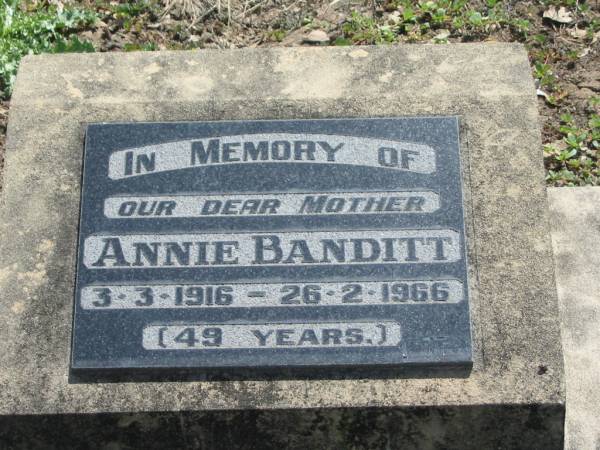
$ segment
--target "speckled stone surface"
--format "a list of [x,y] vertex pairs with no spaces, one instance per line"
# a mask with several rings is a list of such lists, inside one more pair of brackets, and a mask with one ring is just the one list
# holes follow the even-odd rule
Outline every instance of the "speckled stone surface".
[[567,403],[565,427],[565,448],[570,450],[600,448],[600,391],[598,387],[598,377],[600,370],[600,280],[599,272],[600,262],[600,187],[578,187],[574,188],[548,188],[548,197],[551,216],[551,226],[556,268],[557,285],[562,331],[567,393]]
[[[508,442],[502,425],[498,430],[477,414],[464,421],[465,412],[493,406],[498,423],[511,423],[527,447],[559,448],[562,444],[564,408],[563,368],[551,246],[548,232],[546,203],[535,93],[525,50],[517,44],[471,44],[463,45],[277,49],[115,54],[49,55],[24,58],[11,105],[3,195],[0,210],[0,311],[5,320],[0,330],[0,413],[4,415],[213,410],[226,409],[380,407],[402,410],[422,405],[461,411],[436,421],[436,427],[464,427],[472,445],[484,442]],[[466,207],[473,330],[473,371],[465,378],[431,373],[412,376],[372,373],[368,377],[343,379],[267,379],[156,383],[68,384],[68,373],[83,138],[86,123],[106,121],[150,121],[409,116],[414,115],[460,115],[465,188],[470,199]],[[407,433],[422,426],[418,409],[407,415]],[[464,445],[464,432],[443,448]],[[334,421],[338,433],[349,432],[342,421]]]
[[[358,367],[453,367],[468,372],[472,361],[458,127],[458,117],[439,117],[305,120],[94,124],[87,127],[86,136],[71,368],[90,377],[111,370],[126,378],[129,368],[161,380],[160,374],[172,378],[175,369],[196,376],[221,370],[247,376],[247,369],[278,372],[295,368],[312,374],[312,369],[329,367],[335,376]],[[274,206],[263,212],[244,213],[229,206],[222,218],[215,214],[215,205],[228,202],[232,192],[255,203],[260,196]],[[398,206],[430,200],[431,211],[385,212],[384,205],[394,198]],[[348,202],[339,193],[361,201],[343,210],[316,206],[315,198],[332,198],[340,205]],[[235,141],[242,138],[253,146],[274,143],[257,161]],[[204,163],[190,167],[190,150],[198,143],[211,152]],[[155,260],[126,254],[147,240],[157,251]],[[153,155],[152,171],[146,172],[133,163],[135,151]],[[405,159],[404,168],[385,157],[398,149]],[[337,256],[322,248],[325,242],[341,242]],[[157,202],[172,202],[172,210],[158,213]],[[219,141],[231,141],[222,157],[218,152]],[[299,150],[312,146],[310,163]],[[120,250],[120,262],[110,256],[114,245]],[[219,193],[221,200],[205,200],[208,193]],[[180,249],[180,260],[171,255],[173,245]],[[107,201],[118,207],[108,215]]]

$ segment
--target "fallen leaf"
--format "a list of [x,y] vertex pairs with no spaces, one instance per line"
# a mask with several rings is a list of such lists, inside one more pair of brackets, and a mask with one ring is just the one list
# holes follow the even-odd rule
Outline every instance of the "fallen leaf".
[[396,10],[397,11],[393,11],[388,17],[389,21],[394,24],[397,24],[401,22],[401,18],[400,11]]
[[445,29],[441,29],[438,34],[435,35],[432,40],[435,41],[445,41],[450,35],[450,31]]
[[571,23],[573,20],[572,14],[565,7],[561,7],[557,10],[555,6],[550,6],[543,14],[543,18],[548,19],[554,22],[565,24]]
[[586,37],[587,33],[588,32],[584,29],[572,28],[573,29],[568,29],[568,34],[577,39],[582,39]]

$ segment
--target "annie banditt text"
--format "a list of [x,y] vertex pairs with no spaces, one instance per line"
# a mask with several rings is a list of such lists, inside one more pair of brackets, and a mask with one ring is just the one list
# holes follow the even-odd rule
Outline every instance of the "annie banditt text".
[[327,232],[260,234],[244,233],[236,234],[159,235],[90,236],[85,243],[85,265],[90,268],[108,268],[119,267],[136,268],[240,265],[245,266],[291,264],[316,264],[320,265],[343,264],[382,264],[451,262],[460,259],[459,234],[452,230],[415,230],[383,231],[373,230],[369,231],[338,232],[333,235]]

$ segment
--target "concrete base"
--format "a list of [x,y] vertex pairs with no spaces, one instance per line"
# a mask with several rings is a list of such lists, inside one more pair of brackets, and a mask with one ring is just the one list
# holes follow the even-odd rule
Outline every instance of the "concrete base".
[[587,449],[596,449],[600,447],[600,390],[598,386],[598,379],[600,372],[600,187],[586,187],[584,188],[552,188],[548,191],[556,269],[557,286],[561,316],[567,392],[567,409],[565,431],[565,447],[570,450]]
[[[50,55],[25,57],[16,83],[8,132],[5,184],[0,211],[0,313],[5,321],[0,330],[0,413],[13,430],[24,430],[17,415],[40,415],[41,424],[78,436],[86,418],[70,415],[112,413],[108,423],[128,423],[121,413],[171,411],[164,420],[178,424],[183,411],[282,409],[288,413],[246,412],[238,414],[268,425],[267,430],[298,430],[298,443],[311,434],[326,433],[333,444],[369,432],[361,411],[387,430],[389,442],[395,443],[400,435],[422,437],[420,448],[487,447],[561,448],[564,407],[563,363],[546,204],[535,92],[525,49],[518,45],[472,44],[464,45],[318,48],[107,54]],[[460,376],[437,372],[414,374],[374,372],[364,377],[340,372],[338,379],[293,379],[210,380],[190,382],[69,384],[69,358],[84,125],[91,122],[354,117],[437,115],[460,115],[465,188],[474,352],[473,372]],[[226,435],[209,419],[196,426]],[[232,418],[231,432],[245,433]],[[215,424],[230,413],[215,413]],[[35,419],[22,416],[23,424]],[[34,432],[21,435],[38,438]]]

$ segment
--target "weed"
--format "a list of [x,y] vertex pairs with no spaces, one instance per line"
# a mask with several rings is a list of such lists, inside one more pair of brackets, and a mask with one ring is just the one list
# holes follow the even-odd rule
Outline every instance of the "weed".
[[540,87],[545,88],[552,90],[556,87],[556,78],[554,74],[550,65],[544,63],[538,62],[534,62],[534,74],[535,78],[539,80]]
[[351,14],[349,19],[343,24],[342,29],[345,36],[354,43],[369,44],[380,44],[393,42],[395,38],[389,26],[378,25],[373,19],[354,11]]
[[600,180],[600,116],[592,114],[584,126],[578,126],[572,114],[566,112],[560,116],[561,124],[558,129],[563,138],[558,142],[544,147],[544,155],[546,164],[549,169],[546,179],[549,184],[560,186],[566,185],[570,186],[590,184],[597,184]]
[[493,27],[503,27],[509,29],[519,39],[524,40],[531,26],[528,20],[520,18],[509,18],[506,11],[506,4],[498,0],[487,0],[484,6],[473,7],[476,2],[469,2],[465,0],[423,0],[419,1],[405,0],[392,0],[386,4],[386,9],[391,12],[389,24],[380,24],[375,20],[361,15],[355,12],[347,20],[343,27],[344,38],[349,40],[353,43],[383,43],[397,41],[412,41],[431,40],[444,43],[445,39],[436,39],[439,30],[448,30],[452,35],[463,36],[463,40],[469,40],[470,36],[488,34]]
[[272,40],[278,42],[282,42],[285,37],[287,33],[286,30],[282,29],[275,29],[269,33],[268,37]]
[[18,0],[0,0],[0,98],[6,98],[10,96],[20,60],[25,55],[46,52],[71,52],[94,51],[93,46],[89,43],[82,42],[75,37],[70,40],[70,35],[85,26],[93,23],[96,19],[96,15],[89,11],[67,8],[60,12],[53,6],[36,8],[32,11],[24,12],[19,8]]
[[120,3],[116,5],[109,4],[108,6],[110,10],[114,13],[116,18],[121,19],[131,19],[136,17],[144,13],[153,11],[153,5],[147,1],[143,0],[139,0],[132,2]]
[[152,17],[156,17],[158,13],[158,7],[154,0],[136,0],[123,3],[113,4],[113,2],[106,4],[105,8],[112,13],[115,19],[120,22],[124,30],[129,31],[134,30],[139,33],[145,26],[145,22],[149,16]]
[[334,40],[333,45],[338,46],[347,46],[352,45],[352,41],[349,40],[349,39],[342,37],[338,37]]

